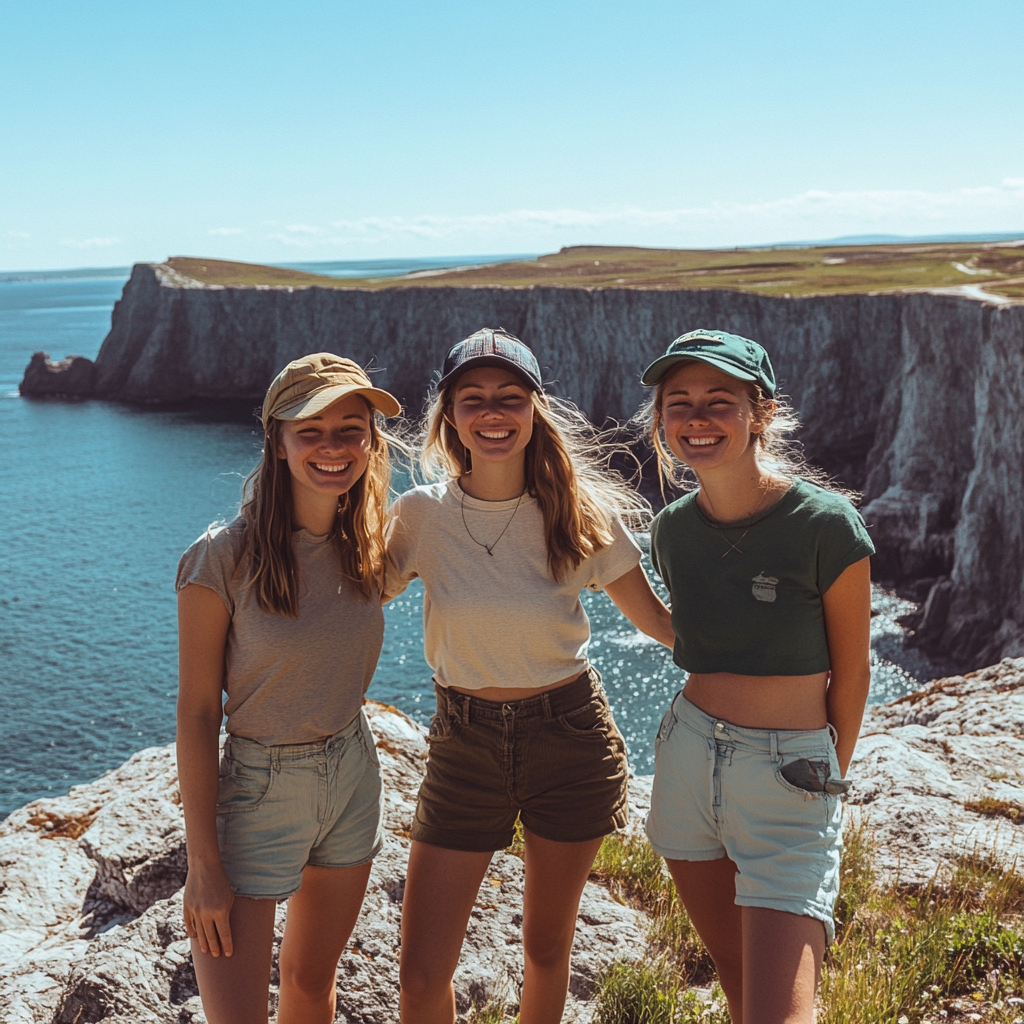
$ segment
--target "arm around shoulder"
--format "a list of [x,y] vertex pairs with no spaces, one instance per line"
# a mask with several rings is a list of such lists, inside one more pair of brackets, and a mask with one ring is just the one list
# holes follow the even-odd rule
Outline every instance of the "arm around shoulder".
[[870,686],[870,618],[871,602],[869,557],[863,557],[846,568],[832,584],[822,597],[826,633],[831,667],[826,699],[828,720],[838,732],[837,755],[843,774],[847,773],[859,733]]
[[670,649],[674,646],[675,637],[671,622],[671,613],[654,591],[641,564],[636,564],[633,568],[612,582],[605,585],[605,591],[622,613],[640,630]]

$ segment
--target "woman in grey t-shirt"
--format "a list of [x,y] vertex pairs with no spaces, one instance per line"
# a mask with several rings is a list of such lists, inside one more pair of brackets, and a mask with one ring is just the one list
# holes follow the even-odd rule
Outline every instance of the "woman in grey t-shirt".
[[[372,859],[381,848],[381,782],[374,741],[361,706],[382,646],[383,527],[388,489],[388,450],[381,417],[401,411],[394,397],[374,387],[355,362],[320,352],[288,364],[270,386],[263,407],[265,439],[262,461],[250,477],[240,516],[234,523],[201,536],[183,555],[178,569],[180,662],[177,752],[189,858],[183,910],[204,1010],[211,1024],[266,1023],[276,902],[291,898],[280,956],[280,1020],[333,1019],[336,966],[361,908]],[[224,710],[227,735],[218,775],[218,739]]]

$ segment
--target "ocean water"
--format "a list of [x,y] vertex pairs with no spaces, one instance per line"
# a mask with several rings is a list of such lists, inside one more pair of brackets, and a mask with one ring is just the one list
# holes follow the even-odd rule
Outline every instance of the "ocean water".
[[[119,764],[135,750],[173,740],[176,667],[174,572],[180,554],[210,522],[234,516],[242,479],[259,458],[260,436],[251,409],[142,408],[95,401],[65,402],[21,399],[16,388],[33,351],[95,357],[127,275],[51,275],[0,276],[0,595],[0,818],[33,798],[61,794]],[[603,594],[583,593],[593,630],[592,657],[602,675],[637,772],[653,770],[653,735],[665,707],[684,679],[664,649],[634,631]],[[428,721],[433,698],[429,672],[422,655],[422,591],[417,583],[387,607],[384,651],[369,696],[398,706],[420,722]],[[914,689],[940,671],[917,652],[904,649],[895,616],[913,607],[893,596],[875,592],[872,701],[886,700]],[[422,269],[422,261],[409,261],[403,270]]]

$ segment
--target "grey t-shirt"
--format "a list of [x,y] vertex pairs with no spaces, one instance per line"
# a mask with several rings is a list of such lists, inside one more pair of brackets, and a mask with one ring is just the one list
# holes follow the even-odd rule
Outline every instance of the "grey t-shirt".
[[357,714],[377,664],[383,640],[384,620],[379,596],[366,597],[342,572],[333,542],[302,529],[291,534],[299,578],[299,616],[295,619],[262,611],[248,582],[241,548],[243,521],[240,517],[226,527],[211,527],[183,554],[177,570],[176,591],[191,583],[216,591],[231,613],[225,660],[227,732],[268,745],[303,743],[323,739],[347,726]]

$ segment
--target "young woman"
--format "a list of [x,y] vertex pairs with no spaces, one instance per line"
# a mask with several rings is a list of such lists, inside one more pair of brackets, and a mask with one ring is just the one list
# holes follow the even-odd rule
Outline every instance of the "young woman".
[[870,540],[852,504],[785,449],[783,436],[797,425],[791,412],[777,405],[775,379],[768,355],[759,344],[724,332],[699,330],[680,337],[644,373],[642,382],[655,387],[650,428],[660,467],[675,478],[680,465],[694,474],[700,486],[660,512],[652,526],[652,558],[671,594],[675,662],[690,675],[663,719],[656,742],[656,772],[647,832],[655,850],[665,857],[683,904],[714,959],[733,1021],[745,1024],[811,1023],[817,977],[825,946],[834,934],[832,911],[838,885],[841,803],[869,687]]
[[603,589],[637,627],[668,645],[672,638],[668,611],[654,594],[640,564],[640,553],[619,517],[642,507],[623,485],[602,471],[581,414],[545,395],[536,358],[524,344],[504,331],[482,330],[450,349],[427,419],[423,462],[442,482],[406,491],[394,506],[388,544],[388,594],[394,596],[416,576],[425,584],[425,653],[436,683],[437,711],[430,730],[430,755],[415,817],[402,921],[401,1012],[407,1024],[452,1024],[455,1014],[452,980],[471,910],[493,852],[510,844],[518,815],[525,833],[526,884],[523,915],[525,966],[519,1020],[525,1024],[561,1021],[569,977],[569,959],[579,899],[602,837],[627,823],[625,750],[597,675],[586,658],[590,626],[578,596],[583,588]]
[[[178,567],[180,659],[177,753],[189,854],[183,911],[204,1010],[211,1024],[266,1023],[276,903],[289,898],[287,922],[280,954],[279,1024],[324,1024],[334,1020],[335,970],[360,910],[372,861],[380,847],[381,784],[375,744],[361,706],[381,649],[384,628],[381,597],[389,463],[381,416],[400,412],[395,398],[373,386],[357,364],[327,352],[290,362],[272,383],[263,402],[264,448],[262,461],[249,478],[240,516],[227,527],[210,530],[185,552]],[[218,736],[222,719],[222,692],[226,692],[227,735],[218,778]]]

